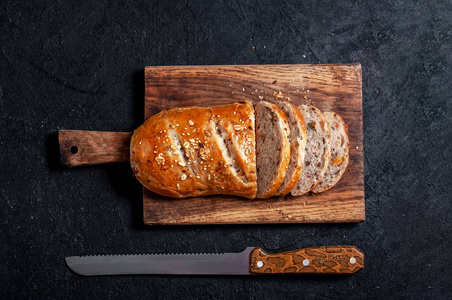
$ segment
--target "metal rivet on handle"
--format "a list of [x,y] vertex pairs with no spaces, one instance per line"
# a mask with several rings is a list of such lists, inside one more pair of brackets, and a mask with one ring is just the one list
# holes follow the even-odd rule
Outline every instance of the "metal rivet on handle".
[[257,267],[259,268],[263,267],[263,262],[262,261],[258,261],[257,263]]
[[350,259],[350,263],[353,264],[357,263],[356,262],[356,258],[352,257]]
[[308,259],[304,259],[306,260],[303,260],[303,264],[304,266],[308,266],[310,262]]

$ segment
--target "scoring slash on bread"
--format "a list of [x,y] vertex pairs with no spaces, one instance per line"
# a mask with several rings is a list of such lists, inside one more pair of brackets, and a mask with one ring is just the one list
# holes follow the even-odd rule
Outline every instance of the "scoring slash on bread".
[[252,104],[245,100],[234,104],[211,107],[190,107],[165,110],[147,119],[133,134],[130,147],[130,162],[136,178],[149,190],[164,196],[178,198],[204,196],[220,194],[244,197],[251,199],[285,195],[290,192],[293,196],[303,195],[310,191],[317,193],[328,190],[338,182],[348,165],[348,128],[337,114],[328,112],[324,114],[316,107],[303,105],[298,108],[287,102],[280,102],[276,105],[265,101],[258,102],[254,108]]

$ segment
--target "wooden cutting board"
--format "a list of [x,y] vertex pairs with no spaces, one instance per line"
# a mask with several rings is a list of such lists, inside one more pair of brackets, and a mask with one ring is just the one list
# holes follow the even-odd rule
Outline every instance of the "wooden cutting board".
[[363,152],[362,105],[362,81],[361,66],[357,63],[343,65],[270,65],[149,67],[145,68],[145,118],[149,117],[163,109],[192,105],[205,106],[226,104],[245,99],[255,102],[262,100],[270,101],[285,100],[295,104],[303,104],[310,100],[321,110],[338,112],[349,126],[350,148],[350,161],[347,171],[337,185],[329,191],[318,195],[275,197],[268,199],[251,200],[230,196],[214,196],[185,199],[169,199],[144,190],[143,198],[144,212],[144,223],[149,224],[225,224],[248,223],[357,222],[365,219],[364,191]]
[[[189,106],[208,106],[232,103],[244,99],[255,102],[262,100],[273,102],[288,101],[296,105],[311,103],[324,111],[334,111],[340,115],[349,127],[350,151],[350,160],[348,168],[340,181],[329,191],[316,195],[273,197],[269,199],[259,199],[251,200],[238,197],[222,195],[181,199],[172,199],[161,196],[144,189],[143,196],[143,213],[144,223],[150,225],[217,224],[314,223],[329,222],[357,222],[365,220],[364,175],[363,158],[362,79],[361,66],[357,64],[338,64],[334,65],[247,65],[225,66],[183,66],[145,67],[145,118],[167,108]],[[131,133],[88,132],[82,131],[60,131],[60,150],[63,163],[69,166],[126,161],[128,157],[128,145]]]

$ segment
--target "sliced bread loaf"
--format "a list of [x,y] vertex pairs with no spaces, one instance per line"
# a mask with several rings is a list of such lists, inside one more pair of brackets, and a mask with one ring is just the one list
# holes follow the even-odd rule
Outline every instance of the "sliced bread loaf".
[[290,134],[289,133],[290,151],[290,162],[283,182],[275,195],[283,196],[289,193],[296,185],[300,177],[301,176],[305,153],[306,139],[306,129],[304,119],[299,108],[288,102],[281,101],[277,104],[284,112],[289,124]]
[[288,136],[290,132],[289,126],[284,112],[276,105],[265,101],[262,101],[257,104],[255,109],[256,115],[256,152],[257,186],[257,193],[256,197],[261,198],[267,198],[275,195],[278,189],[281,185],[284,179],[286,171],[288,167],[290,159],[290,146]]
[[305,158],[302,170],[302,174],[296,186],[291,192],[292,195],[299,196],[311,191],[320,181],[324,175],[327,168],[331,153],[331,135],[329,125],[323,113],[317,108],[313,106],[301,105],[299,108],[303,115],[306,126],[307,141],[305,153]]
[[179,198],[203,196],[220,194],[240,196],[255,199],[257,188],[255,153],[255,136],[254,109],[252,104],[246,101],[240,103],[211,107],[188,107],[165,110],[147,119],[134,133],[131,140],[130,153],[130,162],[136,178],[149,190],[164,196]]
[[321,181],[311,192],[320,193],[331,189],[340,179],[344,173],[348,165],[349,159],[349,149],[348,128],[340,116],[333,112],[325,112],[324,114],[329,124],[331,135],[331,155],[327,169]]

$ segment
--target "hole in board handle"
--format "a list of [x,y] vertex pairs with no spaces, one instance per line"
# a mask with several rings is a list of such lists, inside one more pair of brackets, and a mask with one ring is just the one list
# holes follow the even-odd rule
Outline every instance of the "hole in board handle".
[[78,153],[78,147],[77,146],[74,146],[70,147],[70,151],[73,155],[74,154]]

